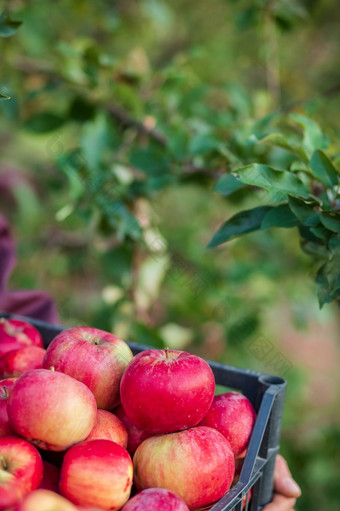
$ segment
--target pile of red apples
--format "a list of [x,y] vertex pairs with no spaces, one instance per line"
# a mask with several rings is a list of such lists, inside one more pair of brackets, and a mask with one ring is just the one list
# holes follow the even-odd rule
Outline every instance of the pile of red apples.
[[208,509],[225,494],[237,479],[257,415],[249,400],[239,392],[230,392],[216,396],[214,375],[208,363],[194,354],[172,350],[150,349],[133,356],[128,344],[111,333],[88,327],[76,327],[60,332],[45,350],[40,333],[29,323],[12,319],[0,319],[0,511],[94,511],[99,510],[148,511],[182,511]]

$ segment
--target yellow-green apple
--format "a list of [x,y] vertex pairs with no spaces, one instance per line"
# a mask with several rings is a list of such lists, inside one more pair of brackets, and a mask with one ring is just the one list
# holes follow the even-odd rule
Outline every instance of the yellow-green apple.
[[215,385],[214,375],[208,363],[196,355],[176,350],[164,350],[151,349],[142,352],[135,356],[124,373],[121,382],[121,403],[128,417],[139,428],[153,434],[169,433],[195,426],[206,414],[213,400]]
[[128,442],[128,434],[127,430],[121,420],[112,413],[98,408],[97,413],[96,423],[95,425],[86,439],[87,440],[103,439],[110,440],[117,443],[126,449]]
[[45,460],[43,460],[43,477],[39,487],[41,489],[46,489],[58,493],[59,489],[59,485],[60,469],[56,466],[52,464]]
[[138,491],[148,488],[164,488],[174,492],[181,497],[190,509],[194,509],[210,505],[222,497],[229,489],[233,480],[235,465],[233,453],[227,440],[217,431],[208,427],[195,427],[179,432],[148,438],[137,449],[133,458],[134,468],[134,481]]
[[65,455],[61,470],[59,488],[61,494],[77,505],[86,506],[98,506],[106,510],[118,510],[124,505],[130,496],[133,474],[133,467],[131,459],[127,451],[117,443],[107,440],[90,440],[78,444],[70,448]]
[[46,352],[46,350],[37,346],[28,346],[22,347],[10,351],[3,355],[0,361],[0,377],[5,378],[17,377],[31,369],[42,368],[43,359]]
[[180,497],[173,492],[162,488],[151,488],[142,491],[129,500],[122,509],[122,511],[146,511],[150,510],[173,511],[189,511],[188,507]]
[[256,418],[256,413],[250,401],[242,394],[238,392],[230,392],[213,397],[215,398],[207,414],[200,423],[200,425],[212,427],[222,433],[229,442],[233,451],[235,457],[239,457],[248,446],[251,435]]
[[19,320],[0,318],[0,357],[4,355],[7,352],[21,347],[33,345],[36,346],[43,347],[43,340],[38,330],[27,322]]
[[25,498],[20,504],[16,511],[77,511],[77,507],[65,498],[50,490],[46,489],[39,489],[32,492],[28,495]]
[[135,452],[137,447],[146,439],[153,435],[144,431],[135,426],[126,414],[122,406],[120,404],[114,411],[114,413],[121,421],[124,425],[127,431],[128,435],[128,439],[127,450],[132,457]]
[[48,347],[43,364],[44,368],[54,367],[56,371],[65,373],[84,383],[93,393],[96,399],[98,408],[110,410],[120,403],[119,387],[122,374],[133,356],[128,344],[111,333],[90,327],[75,327],[63,331],[56,336]]
[[41,456],[35,447],[26,440],[13,436],[5,436],[0,438],[0,509],[6,509],[18,503],[22,497],[38,487],[43,477],[43,466]]
[[55,451],[63,451],[74,444],[80,442],[86,438],[95,424],[97,408],[95,398],[89,389],[82,383],[67,375],[53,370],[41,369],[35,369],[27,372],[18,378],[10,393],[8,400],[8,413],[12,429],[19,435],[28,439],[40,448]]
[[0,381],[0,436],[9,435],[15,434],[14,433],[9,423],[9,420],[7,408],[7,402],[11,389],[14,385],[16,378],[9,378]]

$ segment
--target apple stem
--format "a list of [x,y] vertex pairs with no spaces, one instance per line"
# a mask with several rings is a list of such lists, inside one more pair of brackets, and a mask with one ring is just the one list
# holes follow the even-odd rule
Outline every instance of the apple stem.
[[166,359],[170,358],[169,357],[169,348],[167,347],[163,350],[165,351]]
[[8,470],[8,465],[6,461],[4,456],[2,456],[4,455],[0,456],[0,465],[3,470]]
[[51,366],[50,365],[49,370],[54,371],[55,371],[55,370],[54,366]]
[[9,397],[8,389],[6,385],[3,386],[3,391],[6,399],[7,398]]
[[6,318],[1,318],[1,322],[4,326],[5,332],[10,336],[14,336],[16,332],[15,329],[16,328],[13,328]]

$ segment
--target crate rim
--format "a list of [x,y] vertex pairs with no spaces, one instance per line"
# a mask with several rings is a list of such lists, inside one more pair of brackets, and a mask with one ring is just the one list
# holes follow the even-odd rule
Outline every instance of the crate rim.
[[[204,358],[209,365],[217,369],[227,369],[231,371],[237,371],[237,373],[258,378],[260,382],[268,385],[269,386],[276,386],[281,388],[287,384],[287,380],[279,376],[269,373],[267,373],[230,365]],[[75,327],[70,327],[59,324],[54,324],[28,316],[2,311],[0,309],[0,318],[16,319],[32,323],[43,328],[56,328],[64,330]],[[123,339],[134,352],[138,352],[153,349],[163,349],[155,347],[133,342]]]

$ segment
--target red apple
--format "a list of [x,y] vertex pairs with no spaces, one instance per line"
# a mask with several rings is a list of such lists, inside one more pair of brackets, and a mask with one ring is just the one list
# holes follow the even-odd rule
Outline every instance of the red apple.
[[25,494],[22,484],[14,478],[5,476],[4,478],[2,474],[0,476],[0,511],[12,511],[14,506],[16,506],[22,499]]
[[93,394],[84,384],[65,374],[51,370],[43,369],[35,369],[26,373],[19,377],[9,396],[8,403],[8,413],[11,426],[17,434],[28,439],[40,448],[56,451],[62,451],[86,438],[95,424],[97,408]]
[[77,505],[88,506],[98,506],[104,509],[113,510],[119,509],[125,504],[129,497],[132,485],[133,469],[131,458],[125,449],[116,443],[108,440],[89,440],[74,446],[66,452],[61,471],[59,488],[61,494]]
[[90,506],[76,506],[77,511],[104,511],[103,508],[101,508]]
[[41,489],[46,489],[58,493],[59,491],[59,485],[60,469],[47,461],[43,460],[43,478],[39,487]]
[[16,378],[9,378],[0,381],[0,436],[9,435],[15,434],[14,433],[9,423],[8,413],[7,408],[7,402],[11,389],[16,381]]
[[42,368],[42,363],[46,350],[40,347],[34,346],[27,346],[12,350],[3,355],[0,361],[0,376],[4,378],[17,377],[26,372],[33,369]]
[[56,336],[48,347],[43,364],[44,368],[54,367],[56,371],[60,371],[73,377],[88,386],[95,396],[98,408],[110,410],[120,403],[119,387],[122,374],[133,356],[129,346],[122,340],[110,333],[92,327],[75,327],[63,331]]
[[194,426],[199,423],[207,412],[213,400],[215,385],[214,375],[208,363],[198,356],[181,351],[152,349],[144,351],[135,356],[124,373],[121,382],[121,399],[122,405],[128,417],[139,428],[153,434],[169,433]]
[[43,477],[43,464],[39,453],[35,447],[25,440],[14,436],[5,436],[0,438],[0,509],[6,509],[18,503],[22,497],[38,487]]
[[126,505],[122,509],[122,511],[146,511],[150,510],[173,511],[189,511],[188,507],[181,498],[171,491],[161,488],[151,488],[142,491],[129,500]]
[[0,318],[0,357],[7,352],[21,347],[33,345],[36,346],[43,347],[43,340],[38,330],[27,322],[19,320]]
[[144,441],[137,449],[134,456],[134,481],[138,491],[148,488],[164,488],[174,492],[181,497],[190,509],[208,506],[222,497],[229,489],[233,480],[235,465],[233,453],[227,440],[216,430],[206,427],[196,427],[180,432],[152,437]]
[[126,414],[122,406],[120,404],[114,411],[115,415],[119,418],[124,425],[127,431],[128,435],[128,440],[127,449],[131,456],[134,454],[137,448],[145,439],[149,438],[152,434],[144,431],[135,426]]
[[128,442],[128,433],[123,423],[114,414],[107,411],[99,409],[97,412],[97,417],[95,425],[86,439],[87,440],[103,439],[110,440],[117,443],[126,449]]
[[240,455],[248,446],[251,435],[256,418],[256,413],[250,401],[243,395],[238,392],[229,392],[215,397],[211,406],[208,412],[199,425],[212,427],[222,433],[229,442],[233,451],[235,457],[239,457]]
[[77,511],[77,507],[75,506],[69,501],[63,497],[49,490],[45,489],[39,489],[30,493],[22,502],[17,509],[17,511]]

